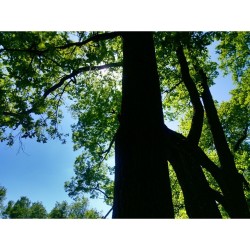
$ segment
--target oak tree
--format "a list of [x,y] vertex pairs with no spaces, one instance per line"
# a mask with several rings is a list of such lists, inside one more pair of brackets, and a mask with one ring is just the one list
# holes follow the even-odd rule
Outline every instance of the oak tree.
[[[249,109],[249,32],[61,32],[1,32],[0,37],[0,113],[0,138],[12,146],[15,136],[22,138],[35,138],[40,142],[46,142],[49,137],[58,138],[65,142],[65,138],[57,127],[63,117],[61,107],[66,104],[70,105],[70,111],[77,122],[72,126],[74,149],[82,151],[74,163],[75,176],[65,184],[66,191],[73,197],[87,191],[93,199],[102,194],[107,204],[113,204],[113,218],[171,218],[181,216],[192,218],[219,218],[227,216],[231,218],[249,218]],[[217,104],[211,95],[210,88],[218,74],[218,68],[226,73],[232,73],[235,86],[230,101]],[[219,62],[212,61],[207,47],[216,41],[219,55]],[[170,120],[179,120],[181,129],[177,132],[167,127]],[[115,153],[115,167],[107,164],[107,159]]]

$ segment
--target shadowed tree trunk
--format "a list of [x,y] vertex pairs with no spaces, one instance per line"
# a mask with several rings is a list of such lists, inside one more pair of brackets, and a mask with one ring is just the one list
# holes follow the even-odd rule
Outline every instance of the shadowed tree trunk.
[[[122,33],[123,41],[123,70],[122,93],[122,103],[119,128],[116,135],[115,148],[116,160],[113,218],[174,218],[170,184],[167,161],[171,161],[184,195],[186,211],[190,218],[222,218],[216,202],[221,203],[232,218],[249,218],[249,213],[244,196],[241,177],[236,170],[233,158],[229,149],[222,137],[223,133],[218,120],[216,109],[212,106],[213,102],[209,95],[209,90],[207,90],[206,77],[202,77],[203,92],[202,97],[213,135],[221,164],[221,168],[216,167],[198,146],[203,122],[203,109],[197,89],[190,76],[187,62],[181,46],[176,51],[181,68],[183,81],[190,95],[194,110],[191,129],[187,138],[167,128],[164,124],[159,80],[157,70],[152,33]],[[210,188],[203,172],[201,166],[207,169],[213,176],[221,188],[223,195]]]
[[[193,116],[190,130],[187,138],[179,138],[178,133],[172,133],[166,126],[166,143],[167,151],[173,151],[169,154],[168,159],[171,163],[176,173],[178,180],[183,192],[186,211],[190,219],[191,218],[221,218],[221,215],[215,201],[213,190],[210,188],[199,162],[200,161],[193,156],[193,148],[197,147],[200,139],[202,130],[204,113],[202,104],[200,100],[199,93],[193,80],[189,72],[188,62],[187,62],[180,40],[176,50],[177,57],[180,65],[182,78],[184,84],[188,90],[191,102],[193,106]],[[172,139],[168,137],[171,133]]]
[[210,188],[205,176],[201,168],[200,164],[200,160],[197,156],[194,145],[188,141],[188,139],[181,135],[165,127],[166,149],[166,157],[172,165],[177,177],[179,183],[183,192],[186,211],[189,218],[222,218],[216,203],[214,195],[215,191]]
[[246,199],[245,199],[243,187],[244,178],[237,170],[234,159],[233,155],[230,150],[220,121],[218,115],[211,93],[209,89],[207,81],[207,77],[204,71],[196,65],[197,70],[200,74],[201,78],[201,83],[203,90],[202,97],[207,115],[210,128],[212,133],[215,146],[219,159],[221,166],[220,168],[223,178],[217,180],[223,193],[224,194],[228,213],[231,218],[249,218],[250,214]]
[[173,208],[168,168],[163,149],[163,135],[164,123],[162,109],[160,88],[154,49],[154,46],[152,33],[134,32],[130,33],[123,33],[123,62],[122,103],[120,121],[120,126],[117,132],[115,150],[116,155],[115,158],[116,163],[115,174],[114,207],[113,218],[174,218]]

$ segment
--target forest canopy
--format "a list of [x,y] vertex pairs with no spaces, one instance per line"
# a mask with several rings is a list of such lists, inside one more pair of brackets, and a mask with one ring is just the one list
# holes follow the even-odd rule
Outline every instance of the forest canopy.
[[[46,143],[48,139],[58,138],[65,144],[67,136],[60,132],[59,125],[62,120],[64,107],[69,106],[69,111],[76,120],[72,127],[74,149],[80,152],[74,163],[75,176],[65,183],[65,189],[69,196],[75,198],[87,193],[93,198],[102,196],[107,204],[113,206],[113,218],[249,218],[250,196],[249,184],[250,180],[250,151],[249,136],[250,114],[250,59],[250,32],[59,32],[0,32],[0,140],[11,146],[14,142],[28,138],[35,138],[39,142]],[[220,70],[225,75],[232,75],[233,89],[229,100],[219,103],[211,96],[210,87],[214,84]],[[178,131],[171,130],[168,126],[169,121],[178,121],[179,125]],[[218,61],[212,61],[210,53],[211,48],[218,56]],[[116,161],[115,166],[108,165],[108,158],[115,156]]]

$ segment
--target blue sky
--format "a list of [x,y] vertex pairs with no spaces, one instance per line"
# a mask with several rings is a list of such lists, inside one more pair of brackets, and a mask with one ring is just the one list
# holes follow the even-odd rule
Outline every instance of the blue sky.
[[[73,201],[64,190],[64,182],[69,180],[74,174],[73,167],[74,161],[78,153],[73,151],[73,144],[71,141],[71,136],[68,136],[66,144],[62,144],[59,140],[49,140],[45,144],[36,142],[36,140],[30,139],[22,140],[23,149],[20,149],[20,142],[17,140],[13,147],[6,146],[4,143],[0,143],[0,185],[1,185],[7,188],[7,197],[6,201],[11,200],[15,201],[22,196],[27,196],[32,202],[41,201],[49,212],[54,206],[56,202],[66,200],[69,202]],[[70,125],[74,122],[69,113],[65,111],[63,121],[61,128],[63,133],[71,133]],[[102,209],[104,216],[111,207],[104,205],[101,199],[91,200],[90,207],[96,208],[100,212]]]
[[[22,196],[27,196],[32,202],[41,201],[49,212],[54,206],[56,202],[66,200],[72,203],[72,201],[64,190],[64,182],[71,179],[70,178],[74,175],[73,166],[77,153],[73,151],[73,145],[71,141],[71,137],[69,137],[66,144],[61,144],[61,142],[57,140],[50,140],[45,144],[39,143],[34,140],[29,139],[23,140],[23,152],[20,148],[20,145],[18,139],[12,148],[8,147],[4,143],[0,143],[0,185],[1,185],[7,188],[7,197],[6,201],[11,200],[15,201]],[[221,75],[216,79],[216,83],[211,89],[214,99],[219,101],[226,100],[230,98],[229,92],[232,88],[231,80],[229,76],[225,78]],[[97,200],[90,200],[90,206],[100,211],[103,211],[103,215],[105,215],[111,207],[105,205],[100,198]],[[65,112],[63,122],[61,125],[63,133],[71,133],[70,125],[73,123],[73,120],[68,112]],[[216,60],[216,55],[212,53],[212,58]],[[176,129],[174,126],[172,129]]]

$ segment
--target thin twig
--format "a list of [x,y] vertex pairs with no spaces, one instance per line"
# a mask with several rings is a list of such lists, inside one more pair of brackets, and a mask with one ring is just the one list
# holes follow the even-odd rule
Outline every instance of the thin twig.
[[113,209],[113,206],[112,206],[106,215],[102,217],[102,219],[106,219],[107,217]]
[[242,135],[237,141],[233,149],[234,152],[238,151],[242,142],[247,138],[248,134],[247,132],[248,132],[249,125],[248,123],[244,130]]
[[98,185],[97,186],[93,188],[93,189],[98,191],[102,193],[107,199],[113,199],[113,197],[109,197],[106,193],[99,188]]
[[164,91],[162,92],[165,93],[169,94],[171,92],[182,83],[184,82],[181,80],[172,87],[171,88]]
[[110,151],[112,147],[113,143],[114,144],[116,137],[116,132],[112,139],[110,143],[108,148],[104,151],[101,153],[106,155],[101,159],[104,160]]

